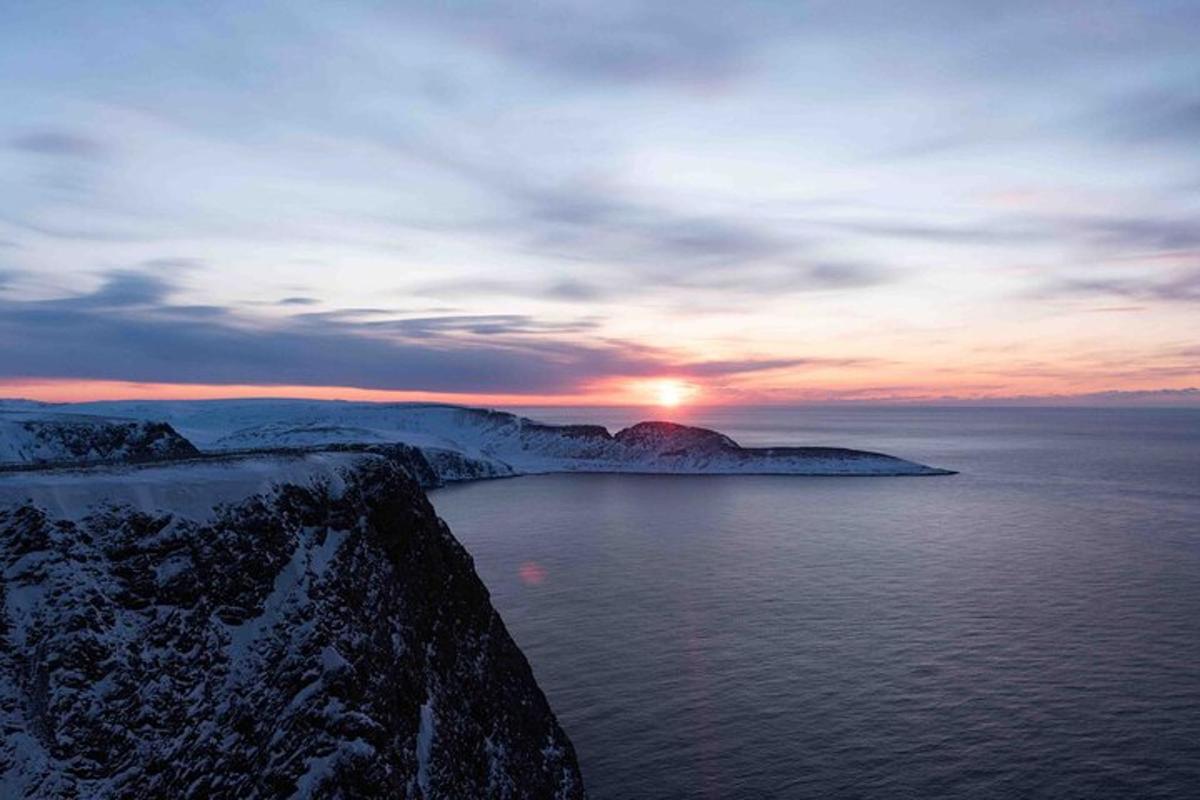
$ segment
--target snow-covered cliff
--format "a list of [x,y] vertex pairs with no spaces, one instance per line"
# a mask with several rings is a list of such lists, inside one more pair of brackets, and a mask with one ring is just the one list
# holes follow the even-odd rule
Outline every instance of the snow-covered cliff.
[[145,461],[186,457],[199,451],[165,422],[134,419],[116,419],[92,415],[55,413],[42,410],[23,412],[0,410],[0,463],[98,462],[111,461]]
[[464,552],[409,475],[422,468],[398,449],[391,453],[341,451],[194,459],[168,464],[0,473],[0,795],[6,798],[265,798],[269,797],[578,798],[584,795],[573,751]]
[[614,434],[596,425],[549,425],[509,413],[449,405],[412,403],[390,404],[287,400],[103,403],[48,408],[168,422],[202,450],[218,451],[358,443],[404,443],[420,448],[443,481],[554,472],[604,472],[706,474],[867,475],[936,475],[948,472],[884,454],[837,448],[744,448],[719,432],[662,422],[644,422]]

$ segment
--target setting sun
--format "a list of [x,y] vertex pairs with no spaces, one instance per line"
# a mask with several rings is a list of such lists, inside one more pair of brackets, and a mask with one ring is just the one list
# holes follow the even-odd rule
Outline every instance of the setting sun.
[[677,407],[695,393],[695,387],[677,380],[669,379],[665,379],[654,382],[653,391],[657,404],[666,407]]

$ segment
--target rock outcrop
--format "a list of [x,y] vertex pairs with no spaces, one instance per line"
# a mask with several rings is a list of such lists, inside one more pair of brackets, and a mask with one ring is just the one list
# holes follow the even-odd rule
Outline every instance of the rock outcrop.
[[134,462],[183,458],[200,452],[167,423],[159,421],[108,418],[82,414],[13,413],[0,413],[0,463],[105,462]]
[[574,752],[463,550],[409,475],[416,467],[394,453],[341,451],[191,460],[174,464],[0,474],[0,795],[9,798],[374,798],[581,798],[583,790]]

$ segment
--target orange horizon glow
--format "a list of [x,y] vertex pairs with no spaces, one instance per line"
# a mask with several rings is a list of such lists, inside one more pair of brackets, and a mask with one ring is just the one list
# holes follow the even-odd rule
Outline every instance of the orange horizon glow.
[[[952,401],[974,402],[999,401],[1032,397],[1055,401],[1106,391],[1147,391],[1142,387],[1071,387],[1072,392],[1056,386],[1013,387],[1009,392],[979,391],[968,385],[936,391],[926,386],[896,386],[886,390],[852,387],[800,387],[784,392],[753,388],[707,387],[675,378],[615,379],[584,387],[575,393],[553,394],[469,393],[366,389],[356,387],[255,384],[192,384],[60,379],[0,379],[0,398],[21,399],[51,403],[72,403],[102,401],[138,401],[246,399],[303,399],[363,402],[429,402],[494,407],[579,406],[619,406],[669,409],[676,416],[685,415],[689,406],[704,407],[838,403],[910,403]],[[1183,384],[1171,388],[1195,392],[1191,386]]]
[[[104,401],[177,401],[233,399],[304,399],[367,402],[430,402],[484,406],[588,406],[603,405],[626,406],[675,406],[699,393],[695,386],[669,379],[650,381],[611,381],[574,394],[461,393],[403,390],[366,389],[357,387],[255,384],[230,385],[157,383],[99,380],[45,379],[41,380],[0,379],[0,397],[52,403],[70,403]],[[664,402],[664,391],[674,403]]]
[[533,395],[431,392],[425,391],[364,389],[355,387],[254,384],[220,385],[128,382],[122,381],[61,379],[32,381],[0,380],[0,394],[8,397],[53,403],[91,402],[96,401],[258,399],[262,398],[332,400],[372,402],[440,402],[468,405],[584,405],[597,403],[597,397],[608,398],[608,394],[579,396],[573,395]]
[[[620,406],[662,419],[699,421],[703,409],[831,405],[1200,405],[1200,160],[1194,145],[1197,11],[1122,0],[1103,13],[1038,7],[1012,9],[998,25],[988,13],[910,14],[899,20],[843,2],[809,15],[786,3],[743,4],[735,14],[707,4],[664,4],[649,21],[641,4],[562,2],[512,15],[493,10],[466,20],[463,4],[405,4],[422,8],[274,9],[248,16],[219,4],[162,4],[152,19],[119,3],[90,3],[86,25],[67,24],[55,13],[6,14],[4,53],[23,68],[0,73],[10,118],[0,134],[6,193],[0,218],[0,395],[52,402],[297,399],[458,404],[577,418],[604,417],[574,409]],[[186,32],[186,57],[144,44],[148,28]],[[89,58],[97,38],[122,58]]]

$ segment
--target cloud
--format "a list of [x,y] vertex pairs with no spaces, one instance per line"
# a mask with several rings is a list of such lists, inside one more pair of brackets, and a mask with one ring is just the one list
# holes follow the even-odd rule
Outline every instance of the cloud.
[[536,185],[527,176],[472,164],[467,159],[449,158],[457,172],[500,196],[516,213],[509,219],[478,224],[473,233],[502,233],[517,240],[519,248],[567,264],[574,262],[588,269],[588,279],[560,273],[538,281],[484,278],[470,281],[435,281],[413,288],[417,294],[533,297],[566,302],[597,302],[658,289],[732,292],[742,297],[771,293],[859,289],[896,279],[894,271],[863,261],[840,261],[819,256],[814,243],[792,233],[782,234],[758,223],[733,216],[700,215],[630,199],[621,191],[594,181],[566,182],[551,186]]
[[544,294],[548,298],[565,301],[580,302],[586,302],[598,300],[612,293],[615,289],[602,287],[593,283],[572,279],[566,279],[553,282],[545,287]]
[[182,271],[189,271],[201,269],[206,265],[202,259],[179,256],[152,258],[141,262],[139,266],[143,269]]
[[723,270],[795,253],[802,243],[778,235],[755,224],[734,218],[691,214],[632,200],[620,191],[596,181],[569,181],[547,186],[534,183],[522,175],[488,170],[486,174],[475,170],[474,175],[482,183],[516,205],[519,215],[511,224],[511,230],[524,240],[525,247],[545,255],[569,259],[638,266],[653,273],[687,268],[692,272],[714,269]]
[[1193,269],[1167,277],[1150,276],[1140,277],[1113,277],[1068,279],[1056,282],[1043,289],[1041,293],[1053,296],[1092,296],[1115,297],[1127,300],[1191,303],[1200,302],[1200,269]]
[[534,4],[517,0],[482,0],[470,3],[395,4],[401,25],[419,25],[466,47],[491,54],[558,83],[570,80],[625,86],[662,85],[704,89],[729,86],[752,76],[780,49],[814,69],[825,68],[820,79],[835,86],[855,78],[846,69],[877,55],[885,70],[878,80],[913,80],[928,71],[930,81],[952,70],[964,83],[1045,80],[1084,69],[1093,74],[1100,59],[1115,63],[1187,51],[1199,19],[1191,3],[1106,2],[1103,14],[1090,13],[1066,2],[1010,2],[1002,8],[942,0],[903,3],[868,0],[852,3],[722,2],[718,0],[612,0],[603,4],[584,0],[547,0]]
[[550,277],[545,280],[526,281],[506,280],[446,280],[434,281],[404,289],[404,295],[469,297],[536,298],[572,303],[588,303],[617,297],[628,289],[613,281],[602,283],[571,278],[558,278]]
[[924,220],[887,219],[842,221],[834,223],[834,227],[857,234],[885,238],[938,242],[948,244],[1009,246],[1045,242],[1056,236],[1048,219],[1023,218],[986,220],[970,224],[951,225],[928,222]]
[[[626,330],[660,330],[656,344],[714,343],[721,351],[781,352],[771,332],[798,329],[785,317],[800,305],[821,342],[845,332],[874,342],[901,330],[904,349],[944,336],[958,310],[1011,300],[1004,287],[1073,275],[1090,279],[1055,287],[1064,295],[1119,299],[1078,305],[1132,307],[1187,290],[1163,270],[1188,264],[1180,251],[1200,252],[1184,180],[1196,181],[1195,157],[1175,145],[1196,130],[1197,94],[1191,87],[1195,12],[1119,0],[1092,14],[1065,2],[1018,2],[986,9],[963,3],[778,3],[481,0],[471,3],[303,4],[234,17],[224,8],[133,14],[116,3],[89,11],[85,26],[54,13],[15,18],[0,59],[23,65],[6,84],[14,106],[35,115],[0,133],[0,147],[25,181],[0,202],[0,233],[23,244],[2,260],[40,273],[29,287],[57,285],[100,264],[133,264],[151,248],[184,247],[257,270],[236,310],[208,304],[239,290],[226,268],[188,276],[186,296],[168,272],[180,259],[159,259],[87,296],[4,307],[6,313],[62,315],[70,325],[194,338],[194,357],[209,373],[248,372],[258,352],[263,372],[333,369],[285,359],[288,344],[347,353],[343,379],[397,381],[451,382],[434,367],[470,372],[480,351],[508,366],[517,354],[556,365],[542,382],[575,385],[583,377],[682,367],[670,355],[603,341],[588,314],[629,314]],[[991,194],[1009,188],[1061,193],[1053,199],[1002,207]],[[352,303],[405,305],[407,309],[331,309],[329,298],[390,293]],[[1150,255],[1165,250],[1157,279],[1127,279]],[[436,296],[432,313],[399,299],[400,288]],[[719,313],[703,331],[685,314],[700,309]],[[1080,121],[1128,93],[1097,126]],[[923,272],[927,277],[885,293],[874,288]],[[923,158],[883,163],[863,157],[883,152]],[[59,358],[75,363],[74,345],[58,335]],[[983,313],[974,328],[1012,324]],[[60,183],[82,177],[87,191],[65,191]],[[172,57],[153,44],[172,30]],[[243,355],[228,343],[254,332]],[[1113,336],[1114,324],[1096,324],[1093,336]],[[57,29],[62,47],[37,47]],[[919,332],[910,318],[917,307],[927,309]],[[431,350],[444,358],[438,366],[420,360]],[[928,309],[935,287],[947,302]]]
[[814,255],[815,243],[791,233],[783,235],[758,223],[732,216],[699,215],[634,200],[621,191],[597,181],[570,181],[551,186],[537,185],[524,175],[470,164],[466,159],[451,159],[460,173],[493,191],[517,209],[516,218],[504,224],[526,249],[560,261],[591,262],[601,269],[602,279],[552,278],[538,283],[497,280],[428,284],[417,291],[438,294],[451,289],[457,294],[531,296],[563,301],[600,301],[626,295],[634,286],[638,292],[661,288],[732,292],[741,296],[770,293],[863,288],[895,279],[893,271],[865,262],[835,261]]
[[[475,235],[501,235],[517,241],[519,249],[563,262],[596,262],[604,266],[637,267],[638,276],[653,286],[657,276],[685,272],[694,276],[705,271],[730,271],[744,265],[794,257],[809,245],[792,233],[781,234],[758,222],[733,215],[698,214],[641,200],[625,189],[596,178],[545,179],[530,168],[520,168],[434,142],[406,136],[376,133],[367,136],[373,143],[402,156],[438,168],[493,195],[507,212],[502,217],[461,222],[456,227]],[[547,284],[563,296],[603,293],[595,282],[576,282],[574,277]]]
[[21,273],[16,270],[4,268],[0,268],[0,291],[4,290],[17,280]]
[[[1125,390],[1106,390],[1085,392],[1047,393],[1012,395],[995,394],[995,390],[1006,390],[1007,385],[970,387],[977,395],[959,394],[936,394],[937,389],[926,387],[925,394],[904,396],[903,390],[884,388],[876,398],[876,402],[915,402],[950,405],[1041,406],[1065,406],[1200,407],[1200,388],[1193,386],[1178,388],[1156,388]],[[1152,378],[1150,373],[1143,374],[1133,373],[1135,377]],[[1166,375],[1164,377],[1177,377],[1186,373],[1180,373],[1174,376]]]
[[970,387],[978,395],[939,393],[936,387],[877,387],[868,389],[826,392],[806,399],[833,403],[946,405],[951,406],[1007,406],[1024,407],[1057,406],[1090,407],[1094,406],[1133,407],[1200,407],[1200,388],[1193,387],[1138,390],[1119,390],[1079,393],[1004,395],[994,393],[1007,389],[1004,385],[991,386],[982,385]]
[[880,364],[885,362],[877,359],[825,358],[751,359],[694,362],[681,365],[674,370],[674,374],[698,378],[719,378],[754,372],[758,372],[805,367],[819,368],[834,367],[853,367],[868,364]]
[[1200,387],[1187,387],[1178,389],[1131,390],[1127,391],[1115,390],[1068,396],[1064,398],[1078,402],[1095,402],[1107,405],[1160,405],[1165,406],[1188,405],[1200,405]]
[[681,290],[741,298],[807,292],[825,292],[863,289],[897,280],[893,270],[865,262],[832,261],[793,263],[731,264],[697,268],[684,271],[650,269],[624,264],[608,264],[604,282],[572,279],[521,282],[504,280],[438,281],[424,284],[406,292],[426,296],[538,298],[569,303],[599,303],[626,299],[634,291],[643,295],[654,289]]
[[1200,248],[1200,220],[1194,217],[1184,218],[1123,216],[1125,217],[1088,217],[1067,221],[1085,235],[1102,245],[1160,251],[1169,250],[1182,250]]
[[51,300],[21,301],[0,298],[0,363],[6,378],[63,378],[213,384],[337,385],[364,388],[456,392],[550,393],[577,390],[600,379],[671,374],[716,377],[809,364],[805,359],[684,362],[657,348],[594,337],[592,321],[540,321],[524,315],[466,315],[390,319],[362,318],[354,313],[298,314],[281,321],[242,316],[222,307],[173,305],[167,301],[177,287],[164,277],[126,270],[113,272],[97,290],[87,294]]
[[0,221],[29,232],[42,236],[57,239],[98,243],[123,243],[151,241],[162,238],[166,238],[166,234],[128,226],[120,228],[115,227],[109,228],[81,226],[73,224],[47,224],[36,221],[32,221],[14,216],[0,216]]
[[1124,97],[1107,105],[1094,116],[1094,124],[1118,140],[1125,142],[1175,142],[1191,147],[1200,137],[1200,95],[1194,92],[1173,92],[1156,89]]
[[799,269],[797,286],[802,286],[810,290],[824,290],[858,288],[876,285],[888,281],[891,277],[886,271],[876,266],[859,262],[821,262]]
[[935,242],[950,245],[1019,246],[1036,246],[1054,243],[1101,248],[1109,256],[1131,252],[1192,250],[1200,248],[1200,223],[1194,217],[1121,215],[1076,215],[1020,213],[981,220],[968,224],[951,225],[908,219],[843,220],[832,223],[832,228],[875,237]]
[[517,2],[486,2],[467,5],[443,4],[419,6],[412,18],[473,47],[490,52],[536,71],[591,81],[629,84],[657,82],[706,87],[723,83],[741,74],[756,47],[773,33],[762,7],[663,0],[650,4],[617,2],[600,4],[576,2],[521,3]]
[[9,140],[10,147],[36,155],[92,159],[100,157],[106,152],[105,146],[97,140],[82,134],[60,130],[41,130],[19,135]]
[[576,320],[568,322],[549,322],[537,320],[527,315],[501,314],[485,314],[410,318],[369,322],[362,325],[365,329],[398,333],[408,337],[423,338],[448,334],[463,333],[484,336],[522,334],[574,333],[596,329],[596,322],[589,320]]
[[174,289],[174,285],[163,277],[136,270],[119,270],[107,274],[100,288],[89,294],[62,300],[62,304],[85,308],[117,310],[128,307],[156,305],[162,303]]

